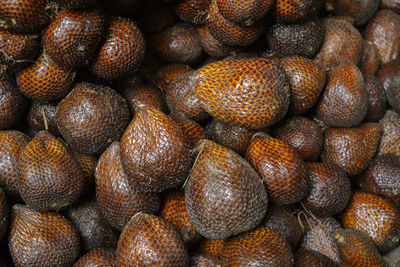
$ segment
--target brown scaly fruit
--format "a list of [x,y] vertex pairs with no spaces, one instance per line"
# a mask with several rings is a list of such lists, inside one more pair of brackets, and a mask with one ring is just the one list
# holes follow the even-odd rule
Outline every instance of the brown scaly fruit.
[[57,125],[56,118],[56,114],[57,102],[38,101],[34,100],[32,102],[28,112],[27,119],[28,125],[33,129],[38,132],[40,131],[47,130],[55,136],[57,136],[60,134]]
[[111,267],[116,267],[115,258],[115,250],[113,249],[109,249],[102,248],[98,249],[95,249],[80,257],[76,263],[72,266],[75,267],[98,267],[102,266]]
[[361,59],[358,66],[363,74],[375,74],[379,68],[380,66],[381,60],[377,50],[374,44],[366,40],[363,40],[363,51],[362,49]]
[[155,86],[159,88],[162,92],[166,92],[169,85],[172,81],[180,75],[186,72],[191,70],[190,66],[182,64],[176,63],[174,64],[170,64],[166,65],[159,69],[152,80],[154,80]]
[[185,196],[187,211],[188,209],[189,219],[199,233],[207,238],[218,239],[223,239],[230,236],[250,230],[260,223],[266,212],[268,199],[266,191],[262,184],[262,180],[250,165],[240,156],[231,150],[208,140],[201,140],[196,147],[197,157],[191,171],[185,187]]
[[90,194],[93,190],[94,180],[95,180],[94,176],[94,172],[97,164],[97,159],[95,156],[82,153],[79,152],[73,149],[69,146],[68,149],[71,154],[75,160],[76,160],[80,167],[83,173],[84,177],[84,185],[83,194],[81,195],[85,195],[85,193],[89,193]]
[[98,0],[53,0],[57,3],[62,7],[68,9],[74,9],[87,8],[92,6],[98,2]]
[[386,98],[384,89],[380,80],[373,75],[369,74],[364,74],[365,88],[364,86],[366,92],[368,96],[368,108],[367,113],[363,121],[369,121],[374,122],[378,121],[383,117],[386,110]]
[[194,148],[199,140],[208,138],[208,135],[205,129],[198,123],[192,120],[186,118],[184,115],[180,114],[171,114],[170,116],[181,129],[186,138],[187,143],[191,149]]
[[300,21],[306,19],[312,15],[317,10],[318,4],[316,0],[276,0],[273,12],[275,18],[278,22],[285,23],[291,23]]
[[336,263],[326,256],[318,252],[301,248],[296,251],[295,256],[295,262],[297,267],[335,267],[339,266]]
[[383,65],[379,71],[378,70],[377,76],[382,83],[386,94],[386,98],[390,105],[396,112],[400,114],[400,58],[389,62]]
[[199,244],[198,251],[199,253],[203,253],[204,254],[209,255],[214,258],[220,259],[222,255],[223,248],[225,244],[227,239],[212,239],[204,238]]
[[358,2],[347,0],[339,0],[334,2],[334,8],[335,8],[334,12],[338,15],[350,16],[355,19],[355,25],[361,25],[367,23],[373,16],[378,9],[379,1],[373,0],[369,0]]
[[136,265],[159,266],[180,266],[184,267],[189,265],[189,255],[185,246],[179,234],[173,227],[173,226],[159,217],[143,213],[136,213],[130,220],[123,230],[117,245],[116,260],[117,266],[132,266]]
[[17,124],[23,116],[25,108],[27,104],[27,99],[22,95],[20,91],[14,83],[9,77],[0,74],[0,96],[1,94],[0,103],[0,129],[2,130],[11,128]]
[[379,3],[379,7],[382,9],[390,9],[398,13],[400,13],[400,2],[397,0],[380,0]]
[[228,56],[233,50],[233,48],[227,45],[225,45],[221,43],[213,37],[208,28],[207,25],[204,25],[196,27],[198,33],[200,45],[201,45],[205,53],[206,53],[210,56],[214,57],[221,58]]
[[382,129],[382,136],[381,141],[379,145],[378,153],[379,155],[386,154],[394,154],[400,157],[400,115],[392,110],[387,110],[383,118],[379,122],[379,124]]
[[0,187],[0,240],[1,242],[6,235],[9,223],[9,207],[8,202],[6,198],[6,194],[4,190]]
[[190,256],[190,266],[193,267],[216,267],[221,266],[219,260],[209,255],[205,254],[196,253],[191,255]]
[[176,14],[177,14],[179,18],[186,22],[189,22],[195,24],[204,24],[206,21],[208,13],[208,9],[211,2],[211,0],[183,0],[178,2],[175,7]]

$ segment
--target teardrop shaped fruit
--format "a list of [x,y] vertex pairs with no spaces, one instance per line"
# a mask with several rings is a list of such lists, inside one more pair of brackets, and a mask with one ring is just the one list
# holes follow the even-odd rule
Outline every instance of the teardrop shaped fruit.
[[176,4],[175,9],[176,13],[180,19],[181,19],[186,22],[189,22],[195,24],[205,24],[208,13],[208,9],[211,2],[211,0],[183,0]]
[[127,176],[122,166],[120,151],[120,142],[113,142],[103,153],[100,158],[97,165],[95,174],[96,180],[96,196],[99,207],[106,220],[115,228],[119,230],[122,230],[132,216],[138,212],[155,213],[159,210],[161,200],[158,195],[154,193],[143,193],[138,190],[136,186],[130,184]]
[[399,243],[400,239],[400,213],[395,205],[388,200],[384,198],[371,193],[363,192],[358,193],[353,193],[348,206],[341,215],[344,228],[354,228],[362,231],[368,234],[373,240],[378,249],[381,253],[385,253],[396,247]]
[[102,248],[98,249],[95,249],[80,257],[76,263],[72,266],[75,267],[98,267],[102,266],[109,267],[116,267],[115,258],[116,258],[114,249],[109,249]]
[[308,169],[304,161],[298,152],[290,145],[278,139],[274,138],[262,133],[257,133],[252,139],[246,153],[246,158],[248,161],[262,177],[270,199],[278,205],[288,205],[296,203],[303,199],[308,193],[309,188]]
[[203,108],[213,117],[238,125],[251,128],[262,128],[273,124],[280,120],[285,114],[289,105],[289,87],[285,72],[278,61],[258,58],[250,59],[241,58],[237,59],[227,59],[211,63],[201,68],[196,72],[195,93]]
[[317,7],[317,1],[313,0],[276,0],[273,12],[275,19],[280,22],[285,23],[290,23],[297,22],[303,20],[307,18],[316,11]]
[[208,140],[201,140],[196,148],[198,154],[185,187],[185,199],[190,221],[199,233],[208,238],[217,239],[222,239],[254,228],[261,220],[265,214],[268,200],[266,191],[262,184],[262,180],[248,163],[240,156],[231,150]]
[[[56,113],[57,103],[53,102],[41,101],[33,100],[28,112],[27,119],[28,123],[30,127],[38,132],[40,131],[47,130],[52,134],[56,136],[60,134],[57,126],[56,117]],[[46,129],[46,125],[47,127],[49,129]]]
[[362,73],[365,74],[375,74],[379,68],[380,66],[381,61],[380,56],[378,53],[377,49],[373,43],[364,39],[363,42],[363,49],[360,62],[359,63],[359,67]]
[[130,119],[129,110],[125,99],[111,88],[88,83],[85,82],[77,84],[67,97],[60,102],[57,108],[57,123],[60,133],[71,146],[76,150],[83,153],[92,154],[100,153],[113,141],[119,140],[128,124]]
[[143,213],[138,213],[132,217],[128,223],[124,228],[119,239],[116,254],[116,260],[117,266],[136,266],[140,265],[151,266],[180,266],[184,267],[189,265],[189,256],[186,248],[178,232],[170,224],[159,217]]
[[380,80],[373,75],[369,74],[365,75],[364,73],[365,88],[364,86],[366,92],[368,96],[368,107],[367,114],[364,119],[364,121],[377,121],[383,117],[386,110],[386,98],[384,89]]
[[0,96],[1,94],[0,103],[0,129],[2,130],[11,128],[17,124],[22,117],[24,113],[25,108],[27,104],[27,99],[24,97],[10,78],[0,74]]
[[336,263],[326,256],[318,252],[301,248],[296,251],[295,256],[295,262],[297,267],[335,267],[339,266]]
[[383,118],[379,122],[380,127],[382,128],[382,136],[381,141],[379,145],[378,153],[379,155],[388,154],[394,154],[400,157],[400,115],[392,110],[387,110]]
[[1,242],[6,235],[9,223],[9,205],[6,198],[6,194],[4,190],[0,187],[0,240]]
[[139,191],[147,191],[160,192],[166,189],[175,187],[184,182],[188,174],[191,164],[191,160],[189,156],[189,148],[186,142],[186,138],[178,125],[169,117],[160,111],[148,106],[140,106],[137,111],[135,116],[129,125],[121,139],[121,156],[123,165],[129,180]]
[[378,9],[379,1],[373,0],[368,0],[357,3],[353,1],[345,0],[339,0],[334,2],[334,8],[335,8],[334,12],[339,15],[350,16],[355,19],[355,25],[360,25],[364,24],[370,20]]
[[53,212],[39,212],[31,209],[24,205],[17,204],[12,207],[10,231],[8,242],[9,247],[13,261],[16,266],[47,266],[54,265],[67,267],[72,265],[78,257],[79,253],[79,236],[76,230],[71,223],[60,214]]

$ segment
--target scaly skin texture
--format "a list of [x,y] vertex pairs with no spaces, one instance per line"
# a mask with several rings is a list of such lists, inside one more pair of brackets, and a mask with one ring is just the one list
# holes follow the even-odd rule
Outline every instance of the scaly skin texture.
[[208,13],[208,9],[211,2],[211,0],[182,0],[184,1],[179,1],[175,7],[176,14],[177,14],[179,18],[186,22],[188,22],[196,24],[205,24]]
[[228,20],[235,23],[239,24],[243,24],[248,26],[261,19],[269,10],[273,3],[273,0],[217,0],[218,8],[222,16]]
[[115,250],[113,249],[109,249],[102,248],[98,249],[95,249],[86,254],[79,258],[79,260],[72,266],[75,267],[95,267],[99,266],[116,267],[115,258]]

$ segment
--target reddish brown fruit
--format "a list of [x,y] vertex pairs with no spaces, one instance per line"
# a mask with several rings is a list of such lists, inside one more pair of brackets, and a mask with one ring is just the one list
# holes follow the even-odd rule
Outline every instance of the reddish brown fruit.
[[365,74],[375,74],[379,68],[380,66],[381,60],[375,45],[370,42],[366,40],[363,40],[363,48],[361,56],[361,59],[359,63],[359,67],[362,73]]
[[400,114],[400,58],[384,64],[378,72],[377,76],[382,83],[384,89],[386,93],[386,97],[390,105],[396,112]]
[[260,20],[269,10],[273,3],[273,0],[217,0],[218,7],[219,11],[223,17],[230,21],[234,23],[250,26],[256,21]]
[[0,187],[0,241],[2,241],[5,236],[6,235],[9,223],[9,207],[8,202],[6,198],[6,194],[4,190]]
[[392,110],[387,110],[383,118],[379,122],[379,124],[382,129],[382,136],[378,152],[379,155],[386,154],[394,154],[400,157],[400,115]]
[[172,81],[180,75],[186,72],[191,70],[190,66],[176,63],[178,64],[170,64],[166,65],[159,69],[154,78],[155,82],[154,82],[157,87],[163,92],[165,93],[166,92],[169,85]]
[[381,136],[381,129],[377,123],[364,123],[357,127],[353,128],[335,128],[327,129],[324,134],[324,149],[322,157],[325,162],[333,165],[344,171],[347,175],[355,175],[360,173],[368,167],[369,163],[374,156],[377,150]]
[[28,125],[33,129],[38,132],[43,130],[47,130],[46,127],[47,126],[49,132],[56,136],[59,135],[56,119],[56,111],[57,103],[51,102],[43,102],[34,100],[31,104],[27,117]]
[[91,67],[91,71],[96,75],[100,77],[108,80],[120,78],[129,74],[136,72],[144,57],[145,51],[145,40],[140,30],[133,22],[128,19],[120,17],[112,17],[109,21],[108,28],[105,39],[98,51],[95,59]]
[[128,124],[130,119],[129,112],[125,99],[116,92],[110,88],[87,83],[78,83],[67,97],[62,100],[58,105],[56,114],[58,127],[61,134],[70,145],[76,150],[83,153],[90,154],[100,153],[113,141],[119,140]]
[[97,158],[95,156],[81,153],[75,150],[68,146],[68,150],[79,165],[83,173],[84,177],[84,188],[83,195],[86,193],[91,193],[93,189],[94,181],[94,173],[96,166],[97,162]]
[[222,257],[222,266],[277,266],[294,266],[294,258],[292,250],[287,242],[275,232],[267,227],[261,227],[229,239],[224,246]]
[[203,253],[215,258],[220,259],[222,255],[223,248],[226,242],[226,239],[209,239],[205,238],[200,242],[198,250],[199,253]]
[[339,20],[345,21],[346,22],[352,25],[353,27],[355,24],[355,18],[354,18],[350,16],[339,16],[335,15],[337,16],[332,16],[332,18]]
[[72,266],[75,267],[99,267],[103,266],[112,267],[116,267],[116,263],[115,262],[116,258],[114,249],[106,249],[103,248],[99,249],[95,249],[86,254],[79,258],[77,262]]
[[75,261],[79,254],[79,237],[75,229],[71,223],[60,214],[53,212],[39,212],[32,210],[26,206],[17,204],[12,207],[10,231],[8,239],[8,244],[15,266],[47,266],[51,265],[64,266],[71,266]]
[[46,52],[58,65],[68,69],[70,69],[87,64],[90,58],[94,53],[98,44],[100,41],[104,31],[106,20],[103,15],[96,11],[73,11],[67,10],[58,15],[45,30],[42,37],[43,41],[43,47]]
[[16,79],[18,87],[23,94],[29,98],[37,100],[46,101],[60,100],[66,96],[71,91],[75,77],[75,71],[63,69],[55,63],[46,55],[42,54],[40,58],[35,63],[18,73]]
[[175,187],[184,182],[190,169],[191,164],[191,160],[189,156],[189,150],[186,138],[179,126],[169,117],[160,111],[148,106],[140,106],[137,111],[135,116],[127,128],[121,140],[121,155],[123,165],[129,180],[138,190],[146,192],[148,191],[159,192]]
[[184,116],[180,114],[172,114],[171,116],[178,126],[180,127],[186,138],[186,141],[190,148],[194,148],[199,140],[204,139],[206,139],[208,136],[205,129],[199,124],[196,122],[192,120],[188,119]]
[[360,25],[364,24],[370,20],[378,9],[379,1],[375,0],[369,0],[358,2],[347,0],[338,0],[334,2],[335,13],[339,15],[350,16],[355,19],[355,25]]
[[291,56],[282,60],[281,63],[289,79],[290,87],[290,104],[289,109],[295,114],[301,114],[306,112],[314,106],[326,82],[326,73],[324,67],[321,65],[316,63],[309,59],[298,56]]
[[374,122],[379,120],[383,117],[386,110],[386,98],[384,89],[380,80],[373,75],[368,74],[364,76],[365,86],[365,90],[368,96],[368,107],[367,114],[364,119],[364,121],[370,121]]
[[99,207],[106,220],[115,228],[119,230],[122,230],[132,216],[138,212],[152,213],[156,213],[160,206],[160,199],[156,193],[145,193],[139,192],[137,188],[130,184],[126,174],[122,166],[120,151],[120,142],[114,142],[104,151],[99,160],[95,171],[96,183],[96,196]]
[[21,152],[28,143],[30,138],[22,132],[14,131],[0,131],[0,187],[3,188],[7,196],[7,200],[11,205],[15,202],[19,202],[22,200],[19,194],[18,190],[18,186],[17,165],[19,156]]
[[326,256],[318,252],[301,248],[296,251],[295,256],[295,262],[297,267],[337,267],[336,263]]
[[30,208],[39,211],[60,210],[70,205],[76,201],[83,191],[84,180],[82,171],[79,165],[66,148],[60,141],[49,133],[42,131],[37,134],[24,148],[21,152],[18,161],[18,172],[19,182],[18,189],[21,196]]
[[26,106],[27,100],[16,87],[12,80],[5,76],[0,75],[0,97],[1,95],[0,102],[0,129],[9,129],[17,124],[24,114],[24,110]]
[[212,36],[207,26],[205,25],[196,28],[198,33],[199,39],[200,44],[205,52],[210,56],[220,58],[228,56],[233,50],[233,48],[229,46],[225,45],[221,43]]
[[288,205],[296,203],[303,199],[308,193],[309,186],[308,175],[308,169],[303,159],[293,147],[279,139],[273,138],[263,133],[259,133],[253,136],[246,153],[246,158],[249,162],[262,177],[270,199],[278,205]]
[[365,39],[369,41],[375,45],[377,49],[383,64],[384,64],[399,57],[400,45],[400,15],[390,10],[380,10],[368,24],[365,30],[364,35]]
[[321,96],[317,110],[317,115],[327,124],[334,127],[352,127],[358,125],[363,120],[367,113],[368,109],[368,95],[364,88],[364,78],[358,67],[352,63],[348,62],[346,63],[341,63],[330,72],[325,89]]
[[278,61],[257,58],[253,59],[240,58],[238,59],[228,59],[215,62],[207,65],[201,68],[196,72],[195,93],[205,110],[212,116],[218,119],[248,128],[263,128],[272,125],[281,119],[285,114],[289,105],[289,87],[285,73]]
[[360,193],[354,193],[352,196],[349,204],[342,214],[342,220],[344,228],[354,228],[362,231],[368,234],[373,240],[378,249],[381,253],[385,253],[396,247],[400,240],[400,213],[395,205],[388,200],[384,198],[371,193],[362,192]]
[[398,13],[400,13],[400,2],[397,0],[379,0],[380,4],[379,5],[380,9],[390,9]]
[[87,8],[92,6],[98,2],[98,0],[55,0],[55,2],[56,2],[62,6],[64,8],[68,9],[72,9]]
[[209,255],[205,254],[196,253],[190,256],[190,266],[193,267],[216,267],[221,266],[219,260]]
[[206,21],[208,13],[209,6],[211,2],[211,0],[181,0],[175,7],[176,13],[180,19],[184,20],[183,21],[192,23],[197,24],[204,24]]
[[274,11],[274,15],[276,20],[283,23],[291,23],[306,19],[317,10],[317,1],[313,0],[276,0]]
[[250,230],[259,224],[264,216],[266,211],[268,199],[267,194],[262,184],[262,180],[246,161],[240,156],[231,150],[212,142],[208,140],[201,140],[195,150],[198,154],[185,187],[185,197],[189,218],[199,233],[208,238],[217,239],[223,239],[230,236]]
[[329,70],[334,68],[338,64],[342,62],[350,62],[357,64],[361,59],[363,44],[363,39],[359,31],[349,23],[332,18],[328,18],[323,21],[323,26],[325,30],[325,38],[321,48],[315,58],[318,61],[324,65]]
[[116,262],[118,266],[132,266],[136,265],[159,266],[189,266],[189,256],[186,248],[178,232],[167,222],[157,216],[139,213],[132,217],[128,223],[124,228],[119,239],[116,254]]

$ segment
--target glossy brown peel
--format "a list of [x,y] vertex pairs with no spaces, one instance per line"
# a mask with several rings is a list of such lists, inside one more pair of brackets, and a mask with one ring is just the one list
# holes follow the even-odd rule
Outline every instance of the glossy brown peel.
[[365,86],[365,90],[368,96],[368,108],[367,113],[363,121],[368,121],[375,122],[379,120],[383,117],[387,107],[386,100],[385,92],[381,82],[376,76],[369,74],[364,75]]
[[76,263],[72,266],[75,267],[98,267],[103,266],[112,267],[116,267],[115,258],[116,258],[115,253],[115,249],[108,249],[102,248],[100,249],[95,249],[80,257]]
[[[38,132],[44,130],[48,130],[51,133],[56,136],[60,134],[57,126],[56,117],[56,111],[57,103],[53,102],[41,101],[32,101],[31,105],[28,112],[27,118],[28,124],[30,127]],[[46,123],[48,128],[46,129]]]
[[175,7],[176,14],[177,14],[179,18],[186,22],[189,22],[195,24],[205,24],[208,13],[208,9],[211,2],[211,0],[182,0],[184,1],[179,1]]
[[296,251],[295,256],[295,262],[297,267],[335,267],[339,266],[336,263],[326,256],[318,252],[311,250],[303,249],[301,248]]
[[232,22],[235,23],[249,26],[250,25],[264,17],[269,10],[273,4],[273,0],[217,0],[218,7],[219,11],[223,17]]
[[20,91],[14,83],[10,78],[2,75],[0,75],[0,96],[1,94],[0,103],[0,130],[10,129],[16,125],[21,119],[23,117],[25,108],[27,104],[27,100],[24,95],[22,95]]
[[379,155],[386,154],[394,154],[400,157],[400,115],[392,110],[387,110],[383,118],[379,122],[379,124],[382,129],[382,137],[381,141],[379,145],[378,153]]

